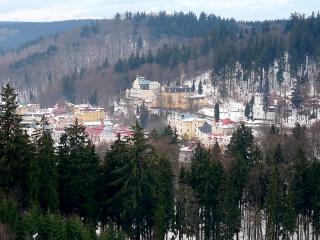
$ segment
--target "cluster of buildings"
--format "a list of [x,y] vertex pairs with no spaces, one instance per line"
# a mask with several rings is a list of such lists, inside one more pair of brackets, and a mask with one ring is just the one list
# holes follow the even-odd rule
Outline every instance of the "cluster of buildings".
[[37,127],[43,115],[47,118],[50,124],[54,140],[58,142],[66,127],[70,126],[76,119],[86,127],[86,132],[94,144],[105,143],[113,143],[119,134],[123,137],[131,136],[130,123],[126,125],[117,124],[131,117],[136,118],[137,112],[129,111],[129,108],[134,109],[144,104],[152,113],[166,111],[166,123],[175,129],[180,139],[185,140],[180,150],[180,161],[187,162],[198,141],[207,147],[211,147],[217,142],[223,150],[228,144],[234,131],[241,122],[258,129],[262,125],[278,124],[288,128],[294,127],[297,122],[303,125],[309,125],[318,119],[317,110],[319,106],[320,99],[310,98],[298,109],[292,108],[290,96],[283,97],[274,92],[268,96],[267,109],[263,92],[258,89],[254,95],[249,118],[245,117],[246,106],[245,102],[237,102],[230,99],[219,103],[219,121],[215,121],[214,103],[218,100],[211,94],[215,91],[211,89],[199,95],[195,88],[187,85],[181,86],[163,86],[158,82],[149,80],[142,76],[137,76],[133,83],[132,88],[127,90],[124,98],[118,103],[114,103],[113,118],[109,118],[104,108],[100,107],[94,107],[89,104],[83,104],[77,105],[65,102],[58,103],[51,108],[41,109],[39,104],[30,104],[20,105],[18,111],[23,117],[22,125],[30,135]]
[[181,139],[187,140],[187,144],[181,147],[182,159],[187,159],[188,154],[196,147],[194,143],[199,141],[208,148],[218,142],[223,149],[230,141],[232,134],[240,123],[244,123],[252,127],[255,133],[262,126],[274,124],[287,128],[293,128],[298,122],[302,125],[309,125],[318,120],[317,110],[319,107],[320,99],[310,98],[305,98],[303,104],[299,109],[293,108],[291,94],[280,94],[276,92],[272,92],[266,97],[261,88],[258,88],[252,98],[254,99],[250,111],[250,117],[245,116],[246,103],[244,99],[237,102],[231,99],[220,102],[220,119],[217,123],[214,118],[214,104],[220,99],[215,99],[214,92],[210,83],[206,92],[202,94],[198,94],[196,90],[189,85],[177,86],[163,86],[157,82],[148,80],[142,76],[137,76],[133,84],[132,88],[127,90],[125,98],[129,105],[138,106],[144,103],[151,112],[155,109],[168,110],[169,114],[166,120],[167,124],[176,129],[177,133]]
[[197,94],[191,87],[187,86],[161,86],[159,82],[147,80],[144,76],[137,76],[133,83],[132,88],[127,90],[125,98],[132,105],[140,106],[143,102],[149,109],[175,109],[180,110],[195,109],[210,105],[209,104],[209,98],[206,96]]
[[236,122],[235,122],[228,118],[224,118],[217,122],[214,119],[201,117],[197,115],[185,113],[179,113],[175,112],[175,113],[168,115],[167,122],[172,128],[176,129],[178,135],[182,138],[188,140],[197,140],[207,147],[212,147],[217,141],[222,148],[223,148],[228,144],[231,138],[233,132],[237,126]]
[[20,104],[17,111],[22,117],[21,125],[25,129],[30,136],[37,129],[43,116],[45,116],[51,128],[53,140],[58,143],[62,134],[63,134],[66,128],[74,124],[75,120],[77,119],[79,123],[84,125],[86,128],[86,132],[94,144],[106,143],[110,143],[114,141],[119,133],[123,138],[132,135],[129,127],[124,126],[117,124],[113,124],[108,117],[104,108],[100,107],[94,107],[89,104],[81,104],[77,105],[66,102],[59,102],[51,108],[40,108],[39,104]]
[[[126,91],[125,100],[132,106],[138,106],[144,104],[151,111],[155,109],[168,110],[168,115],[166,119],[166,123],[175,129],[180,138],[183,139],[185,144],[180,148],[180,162],[188,161],[193,150],[196,145],[195,143],[199,141],[204,145],[208,147],[213,146],[217,141],[223,149],[229,142],[233,132],[237,125],[238,121],[242,120],[243,112],[244,108],[242,104],[238,105],[235,103],[225,107],[221,106],[220,114],[222,119],[216,123],[214,119],[214,112],[210,98],[207,94],[199,94],[195,89],[190,86],[161,86],[160,83],[148,80],[142,76],[137,76],[133,83],[132,88]],[[231,119],[237,119],[237,122]]]

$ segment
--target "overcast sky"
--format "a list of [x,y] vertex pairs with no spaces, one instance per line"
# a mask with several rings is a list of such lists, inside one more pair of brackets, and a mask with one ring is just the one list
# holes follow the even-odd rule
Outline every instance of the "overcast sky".
[[0,0],[0,21],[45,21],[95,18],[93,19],[109,18],[113,17],[117,12],[122,13],[129,10],[133,12],[139,11],[152,12],[157,12],[163,10],[168,12],[181,11],[187,12],[192,11],[198,13],[202,11],[224,17],[234,18],[238,20],[258,20],[284,18],[289,18],[291,12],[297,12],[304,13],[309,16],[312,11],[318,12],[320,9],[320,0]]

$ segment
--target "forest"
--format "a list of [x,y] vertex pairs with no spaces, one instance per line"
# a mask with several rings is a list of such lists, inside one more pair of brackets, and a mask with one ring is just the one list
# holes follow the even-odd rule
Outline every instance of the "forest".
[[[273,73],[277,72],[275,81],[278,89],[284,88],[284,73],[287,72],[291,78],[297,80],[291,82],[291,87],[300,91],[313,81],[318,82],[319,78],[318,66],[319,62],[320,13],[307,17],[298,13],[292,14],[290,20],[281,20],[257,22],[237,22],[232,19],[222,19],[213,15],[207,15],[203,13],[198,17],[192,13],[187,14],[177,13],[170,15],[163,12],[156,16],[149,16],[142,13],[133,14],[129,12],[126,16],[126,21],[132,21],[136,28],[145,25],[149,27],[152,34],[160,36],[178,36],[193,39],[189,43],[165,44],[154,52],[150,50],[147,54],[133,53],[126,59],[121,58],[114,64],[114,72],[126,78],[142,70],[148,73],[154,71],[155,66],[159,66],[163,73],[153,77],[162,81],[162,74],[168,74],[163,78],[179,78],[177,69],[182,69],[186,75],[196,76],[199,72],[210,71],[212,75],[211,80],[213,85],[219,90],[220,96],[224,98],[233,97],[231,85],[239,86],[242,82],[246,82],[249,90],[261,86],[267,96],[273,84],[270,83]],[[130,87],[130,82],[119,87],[126,88]]]
[[[297,93],[305,92],[315,85],[313,95],[318,95],[320,90],[319,77],[319,51],[320,17],[318,13],[307,16],[294,12],[289,19],[249,22],[223,18],[204,12],[200,14],[178,12],[171,14],[164,12],[152,14],[127,12],[123,15],[117,14],[114,19],[102,20],[88,20],[78,27],[66,32],[60,32],[51,36],[43,36],[19,46],[15,50],[0,57],[0,79],[10,79],[12,85],[28,99],[32,95],[35,100],[46,106],[54,105],[59,99],[64,98],[75,103],[87,101],[96,89],[99,104],[107,107],[113,98],[130,88],[133,80],[137,74],[144,75],[149,79],[165,84],[174,85],[181,80],[189,80],[208,72],[212,75],[210,81],[222,98],[243,98],[252,95],[259,85],[268,97],[269,93],[275,91],[283,93],[293,87]],[[84,75],[81,79],[73,80],[73,73]],[[74,96],[65,96],[69,89],[74,89]],[[24,79],[28,74],[28,82]],[[240,99],[245,102],[250,99]],[[298,100],[296,105],[301,105]]]
[[147,135],[138,121],[132,128],[132,136],[125,139],[120,137],[99,155],[85,132],[85,127],[77,121],[62,134],[58,146],[53,143],[48,122],[44,117],[33,136],[28,136],[21,127],[21,117],[16,114],[17,104],[15,91],[10,85],[6,85],[1,92],[0,132],[0,239],[165,239],[169,238],[184,239],[284,239],[307,239],[318,240],[320,236],[320,127],[318,123],[309,128],[298,125],[292,130],[278,128],[274,126],[262,128],[259,137],[254,137],[252,129],[241,124],[233,134],[230,143],[223,152],[217,143],[210,150],[198,143],[189,163],[181,164],[178,161],[179,140],[175,130],[169,127],[152,131]]

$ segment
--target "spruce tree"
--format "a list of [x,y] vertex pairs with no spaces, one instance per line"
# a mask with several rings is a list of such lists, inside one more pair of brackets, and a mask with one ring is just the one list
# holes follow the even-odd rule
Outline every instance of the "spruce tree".
[[106,156],[103,171],[103,178],[105,182],[105,187],[103,191],[103,195],[107,200],[103,201],[103,214],[102,219],[103,223],[113,223],[122,228],[128,236],[134,239],[140,239],[140,236],[146,236],[155,230],[158,237],[163,237],[172,224],[173,210],[173,193],[172,172],[170,164],[167,160],[158,157],[145,135],[140,125],[136,124],[132,129],[133,135],[124,141],[119,138],[111,147]]
[[247,119],[253,119],[253,108],[254,100],[254,96],[252,96],[252,97],[248,103],[246,103],[245,107],[244,114]]
[[128,189],[124,186],[125,182],[122,177],[129,173],[128,170],[128,148],[127,143],[120,138],[119,134],[117,140],[112,144],[110,148],[107,152],[105,157],[103,166],[102,170],[102,174],[99,182],[100,190],[99,199],[101,203],[101,213],[100,220],[104,226],[108,223],[114,223],[118,227],[123,226],[125,223],[124,215],[121,214],[126,212],[126,206],[125,204],[129,199],[126,198],[126,192]]
[[195,80],[193,80],[192,83],[191,91],[194,92],[195,92]]
[[320,235],[320,180],[319,182],[320,176],[320,162],[317,160],[313,160],[307,170],[307,181],[308,185],[307,185],[309,196],[311,215],[311,223],[313,228],[313,232],[312,234],[315,239],[317,239]]
[[280,87],[283,84],[284,80],[284,76],[283,76],[285,68],[285,60],[284,56],[283,56],[279,58],[278,61],[278,70],[276,75],[277,79],[277,81]]
[[292,95],[292,104],[293,108],[295,108],[299,109],[301,106],[303,101],[302,98],[301,85],[300,87],[297,83],[293,90]]
[[147,107],[143,101],[143,104],[140,106],[139,111],[139,117],[140,125],[144,128],[146,127],[149,121],[149,112],[147,108]]
[[189,183],[193,190],[199,206],[202,209],[203,213],[200,219],[204,227],[204,239],[218,239],[222,236],[223,216],[223,192],[224,172],[220,160],[219,147],[215,146],[214,155],[209,150],[205,149],[198,143],[191,163],[190,181]]
[[19,203],[20,206],[27,206],[36,203],[38,192],[38,167],[35,159],[33,155],[33,147],[27,134],[23,132],[20,126],[21,118],[16,112],[18,105],[16,99],[17,95],[12,87],[7,84],[3,89],[1,94],[0,115],[0,163],[0,189],[5,193],[14,195]]
[[288,183],[285,190],[283,198],[283,215],[281,220],[282,224],[282,230],[281,234],[283,239],[291,239],[294,232],[296,228],[296,215],[294,203],[294,193],[292,189],[292,184]]
[[198,86],[198,90],[197,90],[199,95],[203,94],[203,89],[202,82],[200,79]]
[[244,204],[243,200],[245,195],[248,182],[248,178],[250,170],[253,166],[255,158],[254,157],[254,151],[255,147],[253,143],[254,140],[251,129],[242,124],[243,125],[239,126],[232,136],[230,142],[227,147],[227,153],[232,159],[231,165],[227,176],[226,183],[226,192],[225,196],[226,206],[226,219],[227,229],[226,233],[228,238],[229,238],[236,234],[238,240],[241,224],[241,212]]
[[155,218],[155,230],[157,239],[164,239],[166,233],[170,230],[174,230],[174,196],[173,177],[171,164],[167,158],[160,157],[157,163],[157,188],[156,186],[157,191],[157,195],[156,199],[157,199],[156,207],[154,212]]
[[99,171],[99,160],[94,147],[88,138],[87,134],[85,132],[85,127],[76,120],[74,124],[67,128],[65,134],[62,135],[60,142],[58,157],[59,157],[58,165],[59,181],[60,209],[65,214],[77,214],[88,222],[95,222],[97,219],[97,206],[96,202],[97,192],[97,178]]
[[57,210],[58,204],[58,194],[57,190],[58,186],[58,176],[55,151],[54,146],[54,142],[51,136],[50,128],[47,119],[43,116],[40,123],[39,127],[39,131],[36,136],[35,143],[35,154],[39,168],[39,203],[41,207],[44,211],[53,211]]
[[243,124],[241,124],[232,135],[230,142],[227,147],[227,152],[230,156],[235,157],[239,157],[243,159],[247,165],[253,164],[252,163],[252,151],[254,146],[253,141],[254,140],[251,128],[247,127]]
[[267,186],[267,192],[265,205],[267,219],[266,226],[266,237],[269,239],[279,239],[280,235],[281,217],[283,213],[282,204],[282,184],[279,171],[277,170],[276,166],[273,166],[269,177],[269,182]]
[[220,118],[220,114],[219,103],[216,103],[214,107],[214,114],[215,122],[219,122]]

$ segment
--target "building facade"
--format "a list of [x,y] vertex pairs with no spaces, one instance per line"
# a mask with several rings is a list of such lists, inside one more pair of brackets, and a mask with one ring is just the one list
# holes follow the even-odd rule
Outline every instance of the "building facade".
[[151,81],[144,78],[146,77],[141,76],[137,76],[134,82],[133,83],[132,88],[127,90],[126,92],[126,96],[132,103],[136,105],[140,105],[143,101],[148,107],[149,108],[153,108],[158,107],[159,94],[160,90],[160,83],[159,83],[155,81]]

